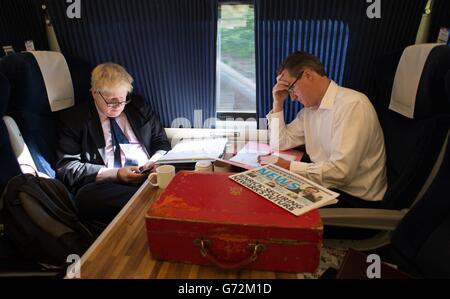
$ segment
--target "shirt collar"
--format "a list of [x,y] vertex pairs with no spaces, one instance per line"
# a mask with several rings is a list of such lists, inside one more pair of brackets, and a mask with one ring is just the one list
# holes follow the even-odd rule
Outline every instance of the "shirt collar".
[[318,109],[331,109],[334,103],[335,98],[338,92],[338,90],[339,86],[332,80],[331,80],[326,92],[321,101],[320,105]]

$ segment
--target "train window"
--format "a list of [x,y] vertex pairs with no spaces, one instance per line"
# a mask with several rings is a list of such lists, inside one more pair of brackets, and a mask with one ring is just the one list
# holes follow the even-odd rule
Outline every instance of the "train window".
[[220,3],[219,10],[217,42],[217,76],[216,78],[217,118],[222,121],[255,119],[256,113],[255,53],[254,32],[254,9],[253,4]]

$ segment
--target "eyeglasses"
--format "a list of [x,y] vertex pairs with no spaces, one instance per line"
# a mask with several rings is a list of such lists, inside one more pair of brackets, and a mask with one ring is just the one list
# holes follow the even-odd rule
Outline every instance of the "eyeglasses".
[[109,108],[115,108],[119,107],[124,106],[131,102],[131,98],[130,100],[128,93],[127,96],[124,98],[127,100],[123,101],[120,101],[121,98],[115,98],[109,99],[113,101],[112,102],[108,102],[104,97],[100,91],[97,91],[98,93],[104,101]]
[[289,86],[287,90],[290,96],[291,95],[292,95],[294,91],[294,88],[296,83],[302,76],[304,72],[303,70],[297,77],[293,83]]

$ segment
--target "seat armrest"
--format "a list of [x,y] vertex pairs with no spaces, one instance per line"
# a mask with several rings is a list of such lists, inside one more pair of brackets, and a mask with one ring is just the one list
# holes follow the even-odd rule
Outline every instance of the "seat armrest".
[[319,210],[324,225],[347,227],[351,227],[392,231],[395,229],[400,221],[408,211],[407,209],[401,210],[371,209],[349,208],[323,208]]

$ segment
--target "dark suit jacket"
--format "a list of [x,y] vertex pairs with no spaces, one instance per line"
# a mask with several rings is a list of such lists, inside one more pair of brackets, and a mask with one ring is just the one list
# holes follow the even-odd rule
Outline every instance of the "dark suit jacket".
[[[59,129],[58,149],[57,151],[58,161],[56,167],[58,178],[63,181],[70,191],[74,192],[84,185],[95,181],[98,171],[105,166],[105,140],[98,113],[93,100],[91,97],[89,100],[70,109],[61,113]],[[150,109],[142,97],[133,95],[131,102],[125,107],[124,111],[133,130],[136,136],[147,152],[149,158],[158,150],[170,150],[170,144],[168,140],[163,127],[155,113]]]

